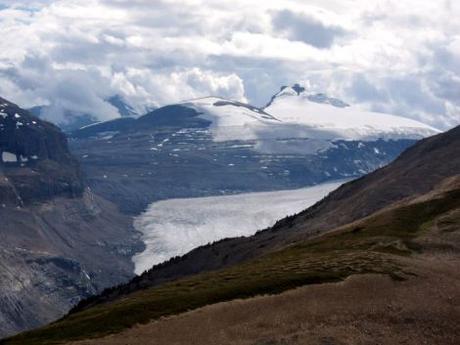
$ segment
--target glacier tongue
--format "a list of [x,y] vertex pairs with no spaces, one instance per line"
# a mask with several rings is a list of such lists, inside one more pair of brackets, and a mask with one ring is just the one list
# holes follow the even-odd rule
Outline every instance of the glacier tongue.
[[239,194],[241,195],[167,200],[153,203],[145,212],[136,218],[134,224],[136,229],[143,233],[142,238],[146,245],[146,249],[132,258],[135,264],[135,273],[140,274],[154,265],[165,261],[173,257],[183,255],[197,247],[226,238],[252,235],[258,231],[273,225],[277,220],[304,210],[315,203],[340,186],[345,181],[339,181],[302,189],[272,192]]

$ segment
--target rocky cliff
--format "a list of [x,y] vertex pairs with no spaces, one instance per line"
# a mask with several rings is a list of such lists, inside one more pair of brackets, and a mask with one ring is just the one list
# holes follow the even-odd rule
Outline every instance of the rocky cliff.
[[105,288],[129,279],[133,274],[132,254],[140,248],[129,217],[120,214],[115,206],[96,195],[83,183],[78,164],[68,150],[66,138],[58,128],[33,116],[14,104],[0,98],[0,295],[0,337],[42,325],[63,315],[79,300]]
[[58,128],[51,124],[40,120],[14,104],[0,98],[0,204],[18,206],[48,200],[56,196],[62,196],[75,197],[81,195],[83,191],[83,186],[77,162],[68,151],[66,139],[64,135]]

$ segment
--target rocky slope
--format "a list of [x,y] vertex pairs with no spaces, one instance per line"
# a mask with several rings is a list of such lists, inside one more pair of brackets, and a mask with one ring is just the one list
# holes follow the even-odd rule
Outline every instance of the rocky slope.
[[[210,342],[226,344],[247,343],[299,344],[305,342],[324,344],[326,334],[328,343],[347,344],[365,343],[377,339],[385,344],[400,343],[417,344],[421,342],[451,344],[457,344],[460,338],[460,329],[456,321],[459,316],[460,276],[456,268],[460,260],[460,163],[457,153],[460,147],[460,127],[447,133],[422,141],[389,166],[343,187],[312,208],[298,215],[279,222],[277,226],[250,238],[223,241],[197,250],[186,256],[157,267],[125,286],[108,290],[102,295],[87,301],[65,318],[42,329],[7,340],[4,344],[33,344],[66,343],[82,339],[81,344],[117,344],[132,341],[160,344],[173,341],[178,344],[201,343],[212,335],[220,337]],[[208,262],[219,262],[212,271],[205,272],[209,267],[202,267],[199,274],[161,284],[161,279],[172,280],[165,273],[189,271],[199,260],[200,254],[205,254]],[[187,339],[171,334],[165,339],[171,324],[190,326]],[[254,258],[229,267],[226,258],[234,262],[233,257],[250,248]],[[338,201],[351,212],[336,219],[327,210],[340,208]],[[367,215],[358,215],[357,209],[361,207],[357,200],[377,200],[366,209]],[[239,299],[239,301],[205,308],[197,312],[184,312],[211,304]],[[390,194],[380,196],[373,193],[384,187],[391,189]],[[204,318],[206,322],[197,327],[204,332],[194,331],[194,325]],[[394,192],[406,185],[407,189],[400,193]],[[313,228],[321,233],[311,237]],[[241,301],[259,295],[266,297]],[[252,314],[257,320],[244,319]],[[163,318],[181,313],[177,318]],[[283,234],[287,241],[281,240],[278,234]],[[255,327],[257,332],[247,332]],[[269,296],[287,292],[280,296]]]
[[130,258],[140,245],[132,228],[130,218],[120,214],[115,206],[96,195],[85,185],[80,173],[78,163],[68,151],[66,138],[57,127],[31,116],[28,112],[5,100],[0,98],[0,233],[2,240],[0,244],[0,337],[27,329],[39,326],[60,316],[81,299],[105,288],[126,280],[132,276],[133,268]]
[[[158,109],[136,120],[121,119],[85,127],[73,133],[73,139],[70,143],[72,150],[79,159],[92,189],[96,192],[120,206],[125,212],[137,214],[144,210],[151,202],[165,199],[229,194],[247,192],[281,190],[303,187],[323,182],[360,176],[389,163],[405,149],[423,137],[437,133],[435,129],[417,122],[394,116],[382,114],[367,114],[350,107],[344,108],[338,100],[325,102],[323,98],[316,96],[307,101],[283,95],[274,96],[273,105],[263,110],[250,105],[214,97],[192,100]],[[287,117],[281,109],[290,109],[285,102],[309,109],[314,108],[314,112],[294,118]],[[325,113],[333,115],[333,122],[340,118],[340,128],[330,128],[317,121],[325,117]],[[270,111],[277,104],[277,113]]]

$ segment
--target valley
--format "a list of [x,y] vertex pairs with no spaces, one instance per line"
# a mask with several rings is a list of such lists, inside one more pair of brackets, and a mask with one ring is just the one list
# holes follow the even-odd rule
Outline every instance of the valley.
[[460,345],[460,1],[254,0],[60,0],[32,1],[0,0],[0,345]]
[[[99,303],[98,297],[112,301],[125,294],[191,277],[241,265],[273,253],[275,260],[250,269],[256,280],[241,288],[210,292],[218,297],[203,304],[193,302],[195,296],[190,307],[196,308],[210,303],[274,292],[279,293],[304,284],[340,281],[353,274],[382,273],[399,276],[399,259],[359,250],[348,254],[347,267],[342,269],[332,252],[325,251],[321,257],[298,256],[299,262],[291,262],[292,253],[283,249],[371,214],[418,191],[426,194],[456,163],[455,158],[437,169],[437,176],[427,172],[424,183],[407,181],[402,188],[389,187],[388,180],[379,178],[398,171],[398,162],[417,154],[417,140],[439,131],[423,124],[382,114],[383,119],[392,119],[394,126],[383,126],[369,114],[354,110],[344,103],[323,95],[309,96],[297,92],[295,85],[274,96],[269,108],[286,101],[312,109],[313,113],[301,118],[290,118],[278,110],[281,118],[250,105],[213,97],[189,101],[160,108],[136,119],[130,117],[90,125],[73,132],[67,142],[58,129],[39,120],[12,104],[3,110],[5,140],[2,144],[3,202],[5,247],[2,253],[4,335],[43,325],[63,315],[76,303],[72,313]],[[35,127],[45,127],[59,140],[49,144],[46,139],[47,132],[37,132],[37,140],[45,143],[41,151],[33,151],[23,132]],[[277,262],[288,269],[274,274],[277,282],[274,286],[264,270]],[[336,127],[310,119],[311,115],[324,110]],[[374,179],[375,193],[359,196],[363,182]],[[336,116],[349,116],[353,121],[348,124],[335,121]],[[294,270],[298,265],[310,267],[300,275]],[[393,178],[404,180],[409,177],[404,171]],[[329,261],[322,269],[316,268],[318,261]],[[414,159],[415,167],[420,170],[420,158]],[[407,149],[400,158],[387,167],[398,155]],[[325,267],[334,267],[330,272],[321,272]],[[173,315],[184,311],[172,308]],[[37,318],[34,310],[43,310]]]

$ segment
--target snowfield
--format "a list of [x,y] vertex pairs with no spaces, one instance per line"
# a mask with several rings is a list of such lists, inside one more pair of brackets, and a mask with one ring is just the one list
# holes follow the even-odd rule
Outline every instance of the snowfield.
[[253,235],[259,230],[272,226],[278,220],[301,211],[307,208],[323,198],[345,182],[339,181],[296,190],[240,194],[241,195],[168,200],[152,203],[146,211],[135,219],[134,224],[135,228],[143,234],[142,238],[146,246],[145,251],[134,256],[135,273],[140,274],[154,265],[165,261],[173,257],[183,255],[197,247],[226,238]]
[[217,97],[209,97],[182,102],[182,105],[193,108],[201,113],[200,117],[211,122],[211,131],[216,142],[235,140],[257,140],[261,141],[291,139],[309,139],[317,142],[322,142],[321,149],[327,146],[333,140],[355,140],[372,141],[380,139],[388,140],[409,139],[419,139],[439,133],[439,130],[420,122],[399,116],[365,111],[351,106],[340,100],[329,97],[323,94],[311,95],[304,91],[300,92],[295,87],[301,87],[297,85],[293,87],[287,87],[274,96],[269,105],[263,109]]
[[[438,133],[437,129],[417,121],[394,115],[364,111],[343,103],[339,106],[335,105],[339,101],[320,94],[313,96],[304,92],[298,93],[292,88],[286,88],[276,95],[265,111],[276,116],[281,122],[302,125],[329,133],[332,139],[359,140],[392,139],[405,138],[418,139]],[[332,99],[336,102],[327,102]]]

